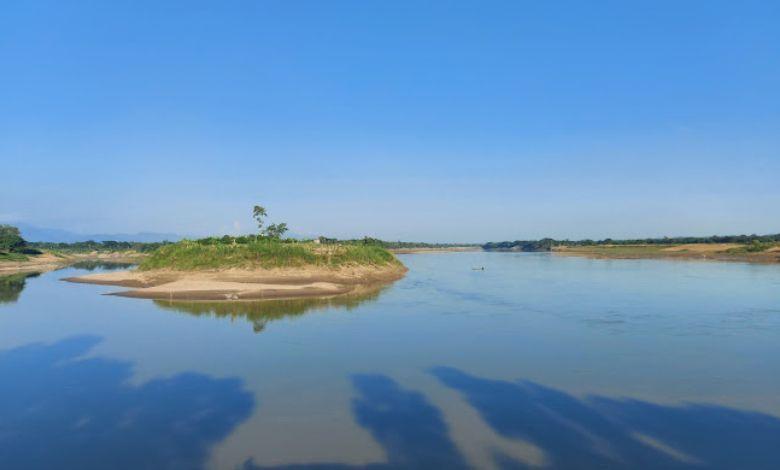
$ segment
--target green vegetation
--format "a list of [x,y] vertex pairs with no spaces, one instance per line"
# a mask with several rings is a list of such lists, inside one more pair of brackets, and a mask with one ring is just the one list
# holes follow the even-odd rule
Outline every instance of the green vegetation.
[[265,228],[263,228],[265,220],[264,220],[267,215],[267,211],[263,206],[255,205],[253,209],[253,217],[256,221],[258,225],[259,235],[275,239],[281,239],[288,230],[287,223],[272,224]]
[[778,243],[770,242],[762,242],[757,240],[753,240],[752,242],[743,246],[738,247],[728,250],[729,253],[757,253],[764,252],[779,245]]
[[382,247],[372,243],[332,243],[324,244],[312,241],[300,241],[282,238],[287,229],[287,223],[272,224],[265,227],[266,210],[263,206],[254,205],[252,214],[258,225],[258,235],[212,237],[196,240],[185,240],[159,247],[140,263],[139,269],[144,270],[162,269],[185,270],[240,268],[252,269],[257,268],[279,268],[313,266],[326,267],[337,267],[350,265],[379,266],[394,264],[400,264],[392,254]]
[[16,262],[25,261],[29,259],[27,255],[19,253],[6,253],[0,252],[0,261],[9,261]]
[[18,228],[10,225],[0,225],[0,261],[25,261],[29,258],[25,255],[31,255],[40,254],[40,251],[30,247],[28,243],[23,239]]
[[0,225],[0,252],[10,253],[13,252],[21,252],[24,248],[26,244],[25,240],[21,236],[20,232],[18,228],[10,225]]
[[247,236],[237,237],[226,236],[219,238],[208,238],[197,240],[186,240],[160,247],[140,263],[139,270],[162,269],[187,270],[229,268],[275,268],[313,266],[332,267],[351,265],[362,265],[381,266],[399,263],[392,254],[383,248],[371,245],[351,245],[341,244],[325,246],[311,242],[301,242],[288,239],[284,240],[263,236]]
[[700,237],[674,237],[614,240],[609,238],[602,240],[581,240],[577,241],[567,240],[558,240],[547,238],[539,240],[521,241],[490,242],[481,246],[488,251],[549,251],[558,246],[566,246],[570,247],[585,246],[591,247],[605,245],[615,246],[628,245],[654,245],[665,246],[685,244],[719,244],[732,243],[749,245],[748,252],[764,251],[780,241],[780,233],[771,235],[744,235]]

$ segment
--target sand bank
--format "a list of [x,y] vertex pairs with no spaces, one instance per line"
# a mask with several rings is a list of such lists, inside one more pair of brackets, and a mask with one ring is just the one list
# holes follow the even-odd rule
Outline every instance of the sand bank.
[[398,265],[390,265],[382,267],[365,266],[334,269],[315,267],[263,270],[265,269],[247,270],[237,269],[210,271],[140,271],[136,270],[102,273],[63,279],[72,282],[120,286],[132,289],[111,293],[119,296],[164,300],[235,300],[288,299],[306,297],[323,297],[349,294],[368,285],[377,285],[391,282],[403,277],[408,269]]

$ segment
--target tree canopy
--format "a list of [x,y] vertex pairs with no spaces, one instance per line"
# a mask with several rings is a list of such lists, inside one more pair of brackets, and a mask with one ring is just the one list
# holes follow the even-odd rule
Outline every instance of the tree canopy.
[[5,252],[18,252],[24,249],[26,242],[22,237],[18,228],[10,225],[0,225],[0,251]]
[[286,223],[271,224],[264,228],[265,219],[268,215],[267,210],[262,206],[256,204],[253,208],[253,217],[256,221],[258,226],[259,235],[280,240],[288,230],[288,227]]

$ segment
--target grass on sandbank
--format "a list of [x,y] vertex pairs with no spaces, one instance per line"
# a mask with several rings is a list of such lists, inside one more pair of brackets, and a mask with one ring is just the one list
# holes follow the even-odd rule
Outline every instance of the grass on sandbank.
[[322,245],[311,242],[302,242],[264,237],[225,237],[196,240],[187,240],[160,247],[143,260],[139,266],[140,270],[170,269],[175,270],[190,270],[236,268],[254,269],[287,268],[312,266],[323,267],[362,266],[381,266],[401,264],[389,251],[381,247],[370,245]]
[[733,253],[737,254],[744,253],[758,253],[765,252],[773,248],[780,246],[780,244],[772,242],[763,242],[753,241],[752,243],[748,244],[728,250],[729,253]]

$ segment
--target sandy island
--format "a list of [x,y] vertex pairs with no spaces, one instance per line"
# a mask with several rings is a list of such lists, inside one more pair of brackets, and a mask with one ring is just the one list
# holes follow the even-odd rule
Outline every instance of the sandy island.
[[407,270],[404,266],[394,264],[385,266],[354,266],[338,268],[310,267],[283,269],[229,269],[209,271],[173,271],[165,270],[143,271],[136,270],[107,272],[63,279],[70,282],[120,286],[132,289],[110,294],[129,297],[164,300],[237,300],[288,299],[306,297],[323,297],[349,294],[369,286],[387,283],[403,278]]

